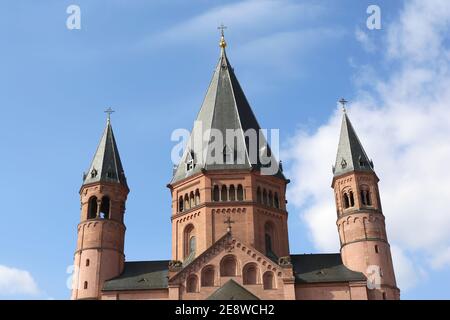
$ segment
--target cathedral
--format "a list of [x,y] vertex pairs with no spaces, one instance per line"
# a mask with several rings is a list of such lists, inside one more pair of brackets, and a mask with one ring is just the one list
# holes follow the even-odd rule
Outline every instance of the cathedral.
[[[281,164],[272,156],[268,145],[264,151],[277,166],[271,174],[264,174],[267,165],[256,151],[257,157],[245,133],[252,130],[260,133],[260,127],[231,66],[226,53],[226,43],[222,31],[219,60],[195,123],[190,138],[213,130],[226,135],[229,129],[238,133],[233,138],[236,144],[225,144],[220,155],[224,161],[215,161],[218,152],[210,150],[213,141],[197,143],[197,148],[186,147],[178,165],[174,167],[173,176],[168,186],[171,194],[172,251],[170,260],[156,261],[126,261],[124,252],[125,230],[125,206],[129,189],[109,116],[101,139],[89,169],[84,175],[80,191],[81,209],[80,222],[77,227],[77,243],[74,258],[75,273],[73,278],[72,299],[107,299],[236,300],[333,300],[392,300],[400,298],[400,291],[397,287],[378,186],[378,179],[373,163],[367,155],[344,108],[336,161],[330,178],[336,204],[336,225],[340,240],[340,252],[331,254],[292,254],[289,248],[286,190],[289,180],[285,177]],[[266,140],[260,134],[257,138],[259,145]],[[202,154],[206,154],[206,159],[200,159]]]

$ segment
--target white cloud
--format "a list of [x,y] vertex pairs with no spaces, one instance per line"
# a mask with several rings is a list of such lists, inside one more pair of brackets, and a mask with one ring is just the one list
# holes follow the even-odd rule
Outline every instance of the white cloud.
[[0,265],[0,295],[6,296],[11,295],[29,295],[34,296],[39,294],[40,292],[36,283],[31,274],[27,271]]
[[[359,91],[348,109],[350,118],[367,152],[374,160],[376,172],[380,178],[381,197],[389,239],[393,247],[393,259],[399,281],[407,289],[425,277],[415,277],[418,270],[441,267],[449,264],[450,254],[442,249],[450,247],[450,216],[448,208],[450,172],[447,168],[450,158],[450,75],[449,44],[446,40],[450,18],[450,1],[431,1],[412,1],[406,3],[398,21],[389,26],[385,50],[387,54],[385,61],[393,65],[391,73],[382,78],[372,73],[371,90]],[[340,127],[340,113],[338,109],[325,124],[312,133],[299,132],[292,140],[286,154],[290,156],[290,166],[288,174],[293,182],[288,195],[290,200],[301,213],[300,217],[308,226],[313,242],[318,250],[330,251],[338,249],[335,207],[331,188],[331,166],[334,162]],[[405,252],[410,256],[418,255],[430,257],[429,261],[414,259],[415,265],[408,268],[411,264]],[[427,38],[429,38],[430,52],[422,53],[427,50]],[[365,69],[356,72],[360,78]],[[365,85],[371,80],[363,77]]]
[[188,42],[197,41],[202,42],[211,35],[217,38],[217,34],[212,31],[223,22],[230,28],[229,32],[238,37],[244,35],[259,33],[264,34],[275,29],[284,29],[298,22],[299,18],[305,21],[315,18],[324,12],[324,7],[313,4],[302,4],[294,1],[284,0],[279,1],[271,0],[248,0],[239,2],[215,7],[189,19],[173,26],[166,30],[150,37],[144,42],[151,43],[178,44]]
[[444,268],[450,266],[450,247],[446,247],[448,248],[443,248],[440,250],[438,250],[438,252],[433,258],[430,262],[432,267],[436,270],[439,270]]
[[356,40],[358,41],[367,52],[374,52],[376,48],[374,43],[372,39],[370,38],[368,34],[359,28],[356,28],[355,33]]

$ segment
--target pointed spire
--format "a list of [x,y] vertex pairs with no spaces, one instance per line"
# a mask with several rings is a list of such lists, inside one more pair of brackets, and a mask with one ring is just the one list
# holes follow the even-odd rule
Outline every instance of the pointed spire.
[[[222,35],[220,44],[221,50],[220,56],[211,81],[199,112],[186,149],[176,169],[171,184],[204,170],[243,169],[260,169],[263,165],[260,160],[257,148],[265,143],[263,135],[256,137],[257,141],[254,147],[248,143],[243,133],[252,128],[257,136],[261,129],[231,66],[225,51],[226,42],[222,31],[227,27],[219,26]],[[220,141],[224,144],[219,150],[227,160],[220,164],[214,161],[216,146],[211,136],[211,131],[220,132],[225,140],[228,130],[238,131],[234,146],[228,146],[226,141]],[[204,133],[210,133],[210,141],[203,141]],[[278,170],[277,176],[284,178],[283,174]],[[270,147],[266,155],[271,155]],[[257,157],[256,161],[252,160]]]
[[345,108],[345,102],[344,105],[340,136],[335,165],[333,168],[334,177],[353,171],[369,171],[373,172],[373,163],[368,157],[347,115]]
[[83,185],[99,182],[119,183],[127,187],[126,179],[120,158],[111,124],[110,116],[114,111],[109,107],[105,112],[107,115],[107,122],[106,127],[101,138],[88,172],[84,174],[83,181]]

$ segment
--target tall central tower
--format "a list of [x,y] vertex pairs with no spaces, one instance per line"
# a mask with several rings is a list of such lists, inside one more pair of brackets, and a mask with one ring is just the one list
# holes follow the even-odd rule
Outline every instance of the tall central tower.
[[225,40],[222,33],[220,44],[220,56],[207,92],[193,128],[188,145],[179,163],[174,170],[174,176],[169,186],[172,196],[172,259],[187,264],[207,249],[227,233],[227,225],[223,222],[229,218],[233,223],[233,236],[253,247],[275,261],[280,257],[289,256],[286,203],[285,198],[286,185],[288,181],[284,176],[268,145],[227,57]]

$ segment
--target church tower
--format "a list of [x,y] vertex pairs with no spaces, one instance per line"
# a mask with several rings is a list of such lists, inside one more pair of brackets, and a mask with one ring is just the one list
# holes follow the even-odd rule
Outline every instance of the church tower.
[[368,157],[353,127],[345,110],[346,101],[342,98],[341,102],[344,107],[340,137],[335,165],[333,169],[333,176],[332,187],[334,191],[337,210],[337,224],[341,246],[341,254],[343,262],[349,269],[364,273],[368,279],[368,299],[399,299],[400,293],[396,283],[390,248],[386,233],[385,218],[383,214],[378,186],[378,178],[375,172],[373,163]]
[[129,191],[113,132],[109,115],[112,111],[108,109],[108,115],[107,124],[88,172],[84,174],[83,183],[80,190],[81,210],[80,222],[78,226],[78,234],[77,247],[74,259],[74,275],[72,293],[72,299],[101,299],[101,291],[104,281],[117,276],[124,270],[124,243],[125,229],[124,220],[125,204]]
[[274,158],[251,108],[231,66],[226,53],[226,43],[223,34],[220,43],[220,56],[207,92],[191,133],[190,139],[180,162],[174,169],[174,176],[169,186],[172,196],[172,260],[186,265],[224,236],[231,230],[231,224],[223,223],[227,220],[232,224],[232,235],[278,263],[278,258],[288,256],[289,252],[285,192],[288,181],[283,175],[281,166]]

